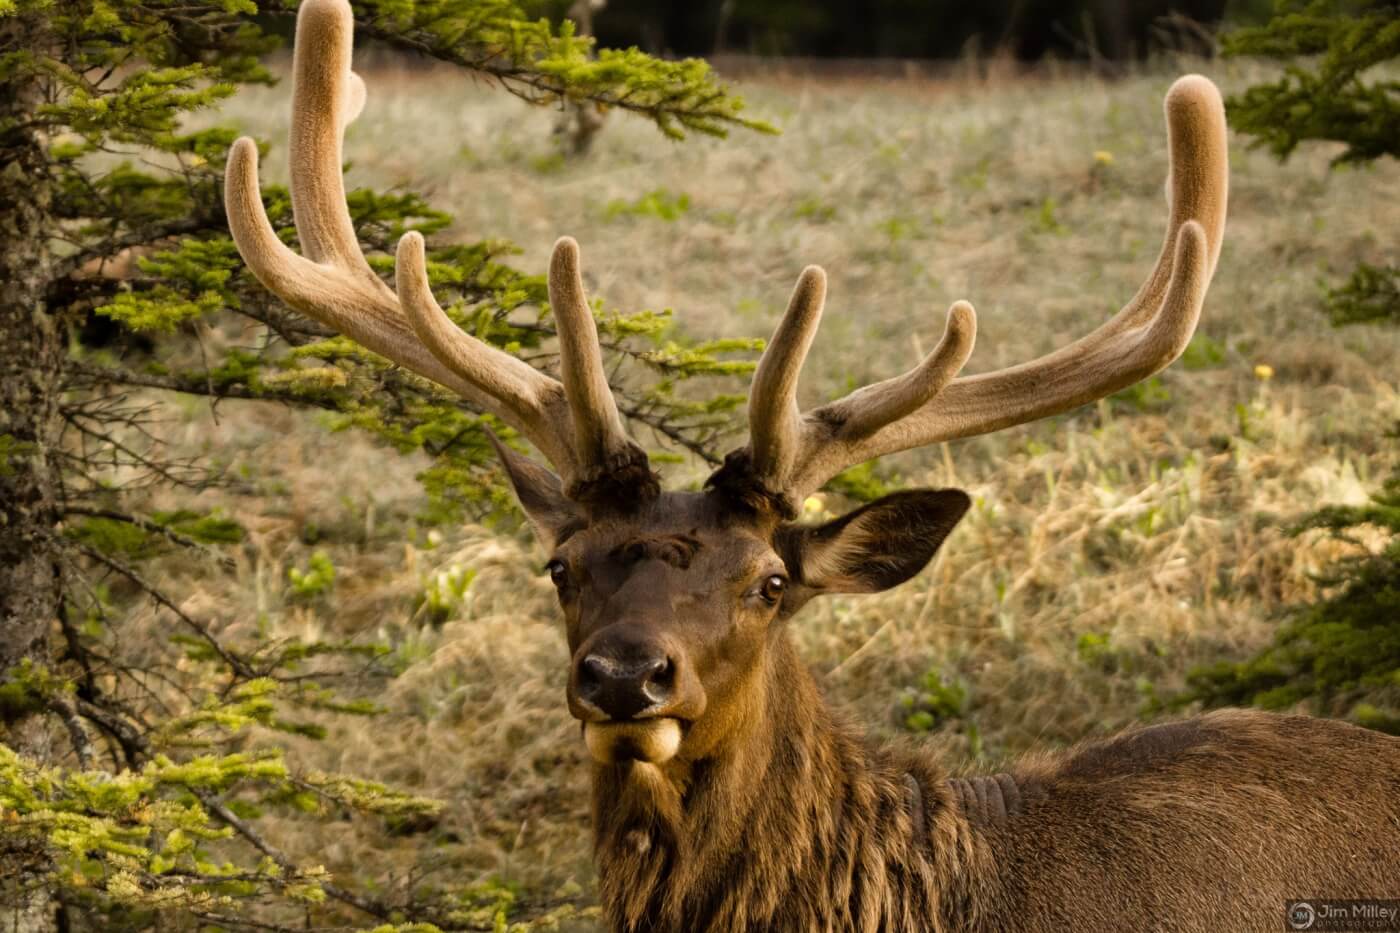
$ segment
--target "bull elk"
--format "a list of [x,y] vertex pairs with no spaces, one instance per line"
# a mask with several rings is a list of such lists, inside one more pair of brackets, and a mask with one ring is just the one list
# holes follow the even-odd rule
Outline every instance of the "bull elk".
[[558,475],[497,442],[496,450],[549,560],[572,652],[566,699],[591,755],[596,854],[608,924],[621,931],[944,931],[1235,930],[1280,928],[1287,898],[1400,897],[1400,741],[1336,722],[1235,710],[1139,729],[981,777],[950,778],[931,757],[874,742],[830,709],[793,647],[788,620],[816,595],[883,591],[919,573],[970,505],[961,490],[900,491],[818,527],[795,522],[804,498],[845,467],[900,450],[977,435],[1067,411],[1135,383],[1170,364],[1191,339],[1222,244],[1227,192],[1226,126],[1218,90],[1199,75],[1178,79],[1165,98],[1170,155],[1166,241],[1151,273],[1128,305],[1085,337],[1035,360],[993,372],[958,377],[974,346],[975,314],[966,302],[951,306],[940,342],[915,369],[803,413],[795,402],[799,372],[822,313],[826,277],[807,267],[754,375],[749,403],[750,437],[697,492],[663,492],[643,450],[628,438],[609,387],[573,239],[557,241],[547,280],[560,351],[558,379],[465,334],[443,313],[429,289],[422,236],[408,232],[398,244],[392,291],[365,263],[345,204],[341,164],[342,132],[364,101],[363,84],[350,70],[353,24],[347,0],[305,0],[298,17],[290,146],[291,194],[303,258],[277,238],[259,198],[256,144],[239,139],[227,163],[226,200],[231,232],[254,275],[291,306],[498,417],[531,441]]

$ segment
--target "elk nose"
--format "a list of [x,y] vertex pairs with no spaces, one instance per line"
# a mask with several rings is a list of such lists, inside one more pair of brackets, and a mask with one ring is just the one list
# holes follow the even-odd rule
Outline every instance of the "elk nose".
[[629,720],[648,708],[661,705],[670,698],[674,682],[674,663],[663,654],[620,660],[592,652],[582,659],[577,674],[577,693],[580,699],[596,707],[609,717],[616,720]]

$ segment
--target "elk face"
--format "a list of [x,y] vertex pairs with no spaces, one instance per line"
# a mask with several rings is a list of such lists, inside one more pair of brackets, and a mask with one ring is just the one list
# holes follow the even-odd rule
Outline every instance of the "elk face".
[[580,720],[590,753],[603,764],[631,759],[662,763],[685,749],[686,757],[702,757],[707,734],[720,734],[701,725],[729,721],[750,702],[769,632],[779,613],[790,572],[758,523],[729,516],[713,496],[666,494],[630,514],[602,515],[554,543],[547,567],[559,595],[571,657],[567,695],[569,711]]
[[561,495],[558,479],[520,456],[500,450],[519,497],[550,556],[545,566],[557,590],[571,656],[567,696],[570,713],[581,721],[589,752],[599,763],[697,761],[713,755],[762,714],[769,649],[782,624],[810,598],[825,592],[874,592],[900,584],[923,568],[968,507],[968,496],[955,490],[896,493],[822,526],[791,524],[715,488],[703,493],[662,493],[626,507],[586,508]]
[[899,451],[981,434],[1065,412],[1127,387],[1163,369],[1184,350],[1195,329],[1223,241],[1228,183],[1226,125],[1219,91],[1200,75],[1178,79],[1165,99],[1169,141],[1168,222],[1164,245],[1145,283],[1119,312],[1073,343],[1031,361],[959,378],[973,348],[977,323],[971,304],[952,304],[938,345],[913,369],[804,412],[797,404],[798,377],[822,314],[827,281],[817,266],[806,269],[754,375],[749,401],[749,445],[732,453],[704,493],[660,493],[645,452],[628,438],[611,391],[574,241],[561,237],[551,257],[548,286],[559,351],[558,378],[470,335],[451,320],[432,296],[422,235],[410,231],[398,243],[392,289],[369,267],[344,198],[342,136],[365,100],[364,83],[350,71],[354,18],[348,0],[303,0],[298,15],[294,60],[290,150],[291,200],[303,256],[292,252],[271,225],[258,189],[257,144],[245,137],[230,148],[224,195],[231,232],[252,273],[290,306],[502,420],[533,444],[562,478],[498,446],[525,511],[549,550],[573,653],[568,702],[600,760],[702,758],[761,706],[764,662],[777,627],[806,600],[822,592],[870,592],[899,584],[923,567],[968,505],[957,491],[899,493],[816,529],[781,521],[797,513],[804,498],[847,467]]

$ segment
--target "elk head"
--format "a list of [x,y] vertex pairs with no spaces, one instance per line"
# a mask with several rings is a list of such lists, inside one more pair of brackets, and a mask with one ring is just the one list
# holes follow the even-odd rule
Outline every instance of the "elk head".
[[1122,389],[1164,368],[1182,352],[1194,331],[1220,249],[1225,219],[1227,164],[1224,112],[1215,86],[1199,75],[1179,79],[1165,98],[1170,148],[1167,237],[1153,270],[1132,301],[1093,332],[1041,358],[993,372],[958,377],[973,348],[976,318],[969,303],[951,306],[940,342],[916,368],[804,413],[795,400],[799,373],[822,313],[826,284],[821,269],[807,267],[755,373],[749,401],[750,443],[729,455],[701,492],[663,492],[643,450],[628,439],[608,383],[573,239],[558,240],[549,268],[549,297],[560,341],[558,379],[464,333],[447,318],[429,290],[422,236],[409,232],[398,244],[393,291],[371,271],[358,245],[344,199],[341,160],[342,133],[364,100],[363,85],[350,69],[353,22],[347,0],[305,0],[298,16],[290,155],[294,218],[306,257],[296,255],[277,239],[257,190],[257,146],[246,137],[233,145],[227,170],[226,201],[232,234],[254,275],[293,307],[490,412],[534,444],[557,475],[498,442],[496,446],[525,512],[550,557],[547,565],[566,618],[571,659],[568,708],[582,722],[589,750],[599,762],[697,760],[712,755],[764,701],[765,671],[785,621],[808,600],[823,593],[868,593],[899,585],[922,569],[969,506],[967,495],[955,490],[897,492],[820,527],[795,523],[803,499],[845,468],[892,452],[982,434],[1069,410]]

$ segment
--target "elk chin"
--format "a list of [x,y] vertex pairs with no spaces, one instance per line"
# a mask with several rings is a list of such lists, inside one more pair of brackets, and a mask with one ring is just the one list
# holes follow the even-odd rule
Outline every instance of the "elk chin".
[[594,760],[602,764],[617,764],[629,761],[638,761],[661,765],[673,758],[679,749],[682,737],[680,724],[675,718],[659,717],[640,721],[586,723],[583,730],[586,745]]

